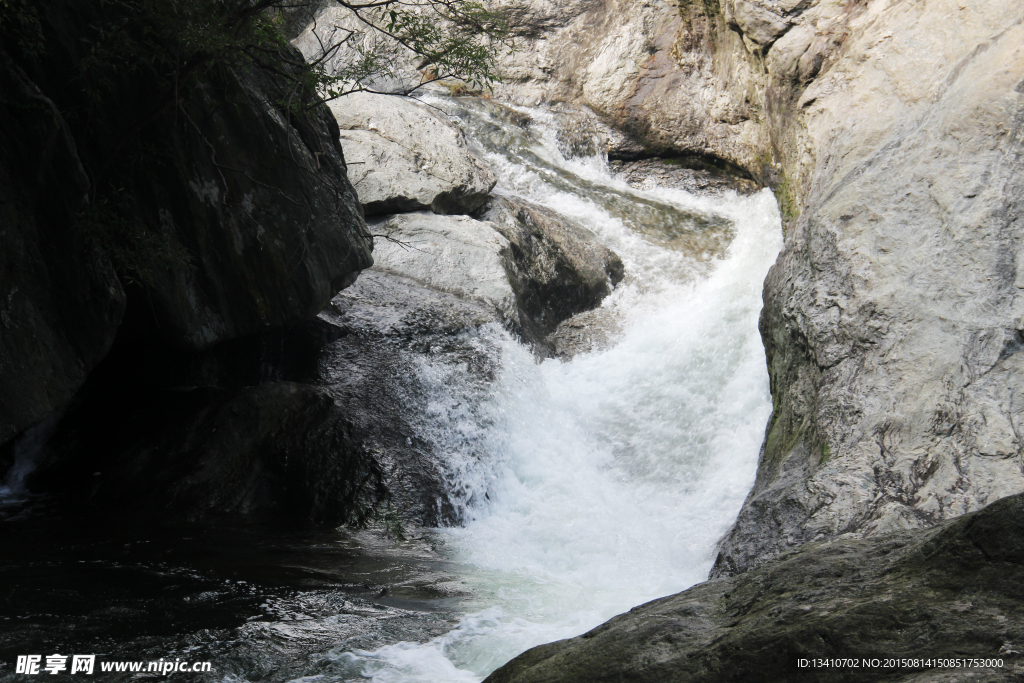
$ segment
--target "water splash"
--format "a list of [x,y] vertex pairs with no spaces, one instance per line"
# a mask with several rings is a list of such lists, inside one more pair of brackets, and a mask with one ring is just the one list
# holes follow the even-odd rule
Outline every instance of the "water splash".
[[[506,334],[493,330],[491,341],[501,347],[501,369],[489,392],[468,410],[451,373],[424,359],[420,376],[434,393],[431,421],[447,430],[452,478],[474,495],[464,496],[466,527],[439,531],[451,558],[465,566],[474,610],[451,632],[426,643],[399,643],[376,650],[335,653],[358,671],[357,679],[380,682],[475,682],[528,647],[579,634],[634,605],[687,588],[706,578],[716,541],[728,528],[753,482],[758,451],[771,408],[763,350],[757,330],[762,283],[781,246],[780,220],[773,195],[696,197],[677,190],[636,191],[610,177],[603,158],[564,159],[544,111],[517,111],[523,127],[509,126],[512,117],[494,104],[475,103],[458,108],[470,138],[502,179],[497,191],[516,194],[581,220],[624,259],[628,277],[603,304],[622,332],[613,347],[562,362],[550,360],[540,364]],[[665,239],[666,233],[682,236],[686,249]],[[656,230],[643,228],[660,220],[667,224]]]

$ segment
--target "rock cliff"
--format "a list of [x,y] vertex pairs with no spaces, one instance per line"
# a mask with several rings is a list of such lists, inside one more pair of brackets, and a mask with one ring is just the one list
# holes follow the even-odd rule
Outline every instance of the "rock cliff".
[[[1024,452],[1021,439],[1021,330],[1024,313],[1020,261],[1024,134],[1024,16],[1000,3],[931,1],[922,3],[881,2],[813,5],[773,46],[765,59],[773,83],[767,94],[778,101],[772,125],[777,132],[775,182],[788,226],[784,250],[766,282],[761,328],[767,352],[775,410],[768,429],[755,487],[721,550],[716,572],[742,571],[788,547],[815,539],[929,526],[1024,490]],[[820,64],[806,87],[796,87],[781,74],[797,75],[808,60]]]
[[66,229],[84,205],[90,184],[68,126],[54,105],[0,47],[0,119],[4,133],[0,144],[0,316],[0,444],[39,421],[70,398],[109,349],[124,312],[126,296],[108,258],[81,235]]

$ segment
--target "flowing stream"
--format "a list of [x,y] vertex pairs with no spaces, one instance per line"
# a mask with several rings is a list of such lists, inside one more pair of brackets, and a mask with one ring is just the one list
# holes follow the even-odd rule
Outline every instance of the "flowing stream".
[[[639,192],[612,178],[602,157],[566,159],[559,150],[556,115],[542,110],[511,109],[483,101],[436,102],[461,120],[470,140],[501,178],[495,191],[517,195],[581,220],[624,260],[627,278],[604,303],[602,320],[612,329],[612,344],[566,362],[550,359],[540,363],[505,333],[494,333],[501,352],[501,370],[488,395],[469,412],[457,399],[457,376],[422,359],[423,379],[435,387],[431,416],[448,436],[455,475],[466,489],[488,493],[467,506],[465,527],[437,530],[435,544],[461,571],[468,598],[460,607],[467,612],[454,629],[425,643],[401,642],[370,651],[340,647],[329,656],[358,678],[381,682],[476,682],[527,647],[580,634],[638,604],[685,589],[705,579],[713,561],[714,544],[729,527],[753,482],[759,446],[771,408],[763,349],[757,330],[763,281],[781,246],[780,220],[773,195],[698,197],[671,188]],[[468,449],[479,455],[460,458]]]
[[[379,683],[474,683],[531,646],[581,634],[635,605],[685,589],[707,577],[717,541],[730,526],[753,482],[759,448],[771,409],[764,353],[757,330],[763,281],[782,244],[780,220],[772,194],[695,196],[674,188],[637,191],[613,177],[601,156],[566,158],[563,114],[472,99],[433,101],[461,123],[472,145],[501,178],[496,190],[547,206],[582,222],[623,259],[627,277],[588,319],[595,329],[593,350],[570,359],[541,361],[503,329],[487,324],[472,340],[495,362],[492,382],[440,353],[403,351],[428,404],[416,417],[418,435],[438,447],[465,526],[419,530],[400,542],[379,530],[305,530],[255,525],[158,528],[124,519],[109,527],[87,518],[47,516],[25,507],[24,475],[32,468],[49,428],[43,425],[18,444],[14,466],[0,486],[0,582],[17,587],[0,607],[0,661],[25,653],[96,653],[104,660],[212,660],[215,671],[203,681],[373,681]],[[1,665],[0,681],[16,680]]]

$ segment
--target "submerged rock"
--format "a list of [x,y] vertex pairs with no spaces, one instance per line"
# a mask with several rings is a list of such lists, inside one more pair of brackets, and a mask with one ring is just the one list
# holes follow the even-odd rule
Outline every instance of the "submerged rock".
[[734,191],[740,194],[750,194],[758,191],[760,187],[755,181],[742,177],[734,171],[725,170],[714,166],[696,158],[651,158],[632,160],[614,160],[610,162],[610,168],[614,174],[636,189],[647,190],[662,187],[681,189],[696,195],[715,194],[730,191]]
[[[685,592],[642,605],[579,637],[540,646],[522,654],[488,677],[485,683],[593,683],[629,680],[637,683],[883,680],[900,682],[961,680],[1014,681],[1024,675],[1024,626],[1024,496],[1017,495],[932,530],[900,532],[869,540],[841,540],[807,545],[743,575],[701,583]],[[888,659],[924,659],[969,658],[1001,661],[1000,666],[884,665]],[[856,668],[800,666],[799,660],[853,658]],[[864,659],[881,661],[865,665]]]
[[341,129],[341,142],[350,164],[349,177],[368,216],[429,209],[439,214],[463,214],[472,212],[481,206],[496,183],[496,178],[486,164],[470,151],[462,130],[426,105],[409,98],[365,93],[354,93],[332,101],[331,108]]

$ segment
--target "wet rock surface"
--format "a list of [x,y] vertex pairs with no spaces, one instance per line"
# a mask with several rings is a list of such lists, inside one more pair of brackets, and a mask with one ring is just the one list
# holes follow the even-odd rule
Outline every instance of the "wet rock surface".
[[321,316],[345,332],[342,338],[323,349],[319,383],[328,390],[356,426],[365,447],[384,474],[383,483],[389,493],[389,508],[378,511],[389,523],[440,526],[461,523],[461,514],[480,492],[467,491],[457,473],[461,459],[483,457],[480,447],[472,438],[452,438],[458,431],[457,419],[466,411],[472,412],[489,393],[501,361],[500,341],[505,333],[492,304],[443,292],[398,274],[373,268],[365,272],[353,287],[338,295]]
[[394,216],[373,228],[386,238],[381,240],[375,260],[376,267],[416,280],[428,288],[467,299],[475,299],[487,303],[501,319],[515,320],[515,295],[505,271],[503,255],[508,249],[508,241],[490,223],[463,216],[448,217],[421,212]]
[[374,232],[386,238],[377,242],[375,267],[410,279],[439,292],[485,303],[497,319],[528,342],[544,347],[546,337],[562,322],[576,313],[596,308],[623,277],[623,264],[617,255],[599,243],[595,235],[577,222],[550,209],[513,197],[494,196],[474,217],[440,216],[427,213],[402,214],[373,225]]
[[[904,531],[869,539],[811,543],[744,574],[703,583],[687,591],[640,606],[579,637],[540,646],[516,658],[486,679],[488,683],[635,681],[657,683],[680,681],[936,681],[957,680],[1012,681],[1024,674],[1024,661],[1021,657],[1024,553],[1024,496],[1017,495],[932,530]],[[1001,667],[875,669],[798,667],[797,660],[838,658],[976,658],[1002,661]]]

